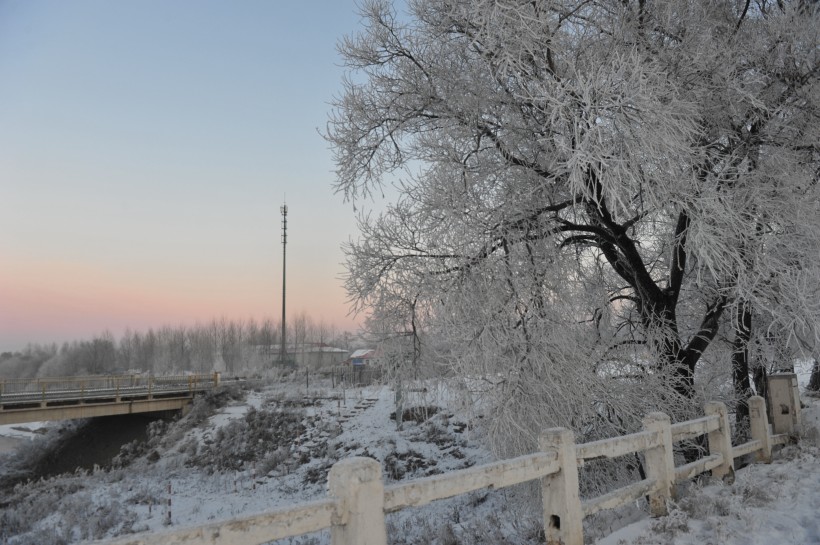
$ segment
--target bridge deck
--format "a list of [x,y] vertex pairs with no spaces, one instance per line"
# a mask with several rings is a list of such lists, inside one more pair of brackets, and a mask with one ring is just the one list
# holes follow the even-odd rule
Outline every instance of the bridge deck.
[[168,376],[160,377],[135,375],[51,378],[25,380],[17,379],[0,379],[0,425],[36,421],[54,420],[182,409],[196,393],[212,389],[219,385],[219,373],[205,375]]

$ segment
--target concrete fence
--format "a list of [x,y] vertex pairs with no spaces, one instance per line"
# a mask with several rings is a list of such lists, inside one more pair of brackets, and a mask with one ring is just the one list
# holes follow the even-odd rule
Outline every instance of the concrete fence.
[[[259,545],[271,541],[330,528],[332,545],[387,545],[385,514],[490,487],[499,488],[535,480],[541,484],[545,534],[548,545],[583,545],[582,518],[602,510],[614,508],[648,495],[651,516],[664,516],[667,512],[667,500],[674,498],[675,484],[711,470],[714,477],[733,476],[735,459],[752,454],[757,462],[770,463],[773,446],[787,443],[797,432],[796,427],[772,431],[763,398],[755,396],[749,399],[752,440],[732,446],[727,408],[721,403],[707,403],[704,417],[673,424],[665,413],[650,413],[643,421],[643,432],[576,445],[571,431],[561,428],[548,429],[540,437],[538,452],[516,458],[420,479],[385,486],[379,461],[358,456],[335,463],[329,474],[329,496],[325,499],[244,518],[114,541],[112,545],[161,545],[190,544]],[[644,453],[646,478],[598,497],[581,500],[579,495],[578,468],[587,460],[615,458],[634,453]],[[697,438],[704,435],[708,438],[708,453],[696,461],[675,467],[673,443]],[[795,390],[778,410],[782,412],[800,410]]]

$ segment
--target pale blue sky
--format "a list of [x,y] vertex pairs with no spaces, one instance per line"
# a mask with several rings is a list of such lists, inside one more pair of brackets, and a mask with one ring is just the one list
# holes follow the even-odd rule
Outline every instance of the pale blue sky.
[[279,316],[281,301],[280,206],[286,194],[289,207],[288,307],[347,329],[354,329],[338,279],[343,258],[339,246],[355,232],[353,210],[332,189],[334,164],[328,147],[317,131],[325,126],[331,98],[340,91],[341,66],[334,44],[360,24],[354,1],[293,2],[277,1],[182,1],[0,0],[0,350],[21,348],[26,342],[47,342],[88,337],[107,328],[116,334],[124,329],[192,322],[222,316],[237,318]]

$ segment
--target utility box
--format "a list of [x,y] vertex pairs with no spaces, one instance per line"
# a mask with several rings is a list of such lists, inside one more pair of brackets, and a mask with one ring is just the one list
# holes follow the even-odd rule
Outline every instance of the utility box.
[[781,434],[800,435],[800,402],[797,378],[794,373],[771,374],[768,378],[768,404],[770,409],[773,434]]

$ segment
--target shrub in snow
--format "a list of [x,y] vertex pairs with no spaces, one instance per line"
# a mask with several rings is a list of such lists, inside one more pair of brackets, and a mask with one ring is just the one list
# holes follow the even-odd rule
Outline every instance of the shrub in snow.
[[[435,415],[441,409],[433,404],[428,406],[418,406],[406,408],[402,412],[402,421],[406,423],[411,422],[421,423],[426,421]],[[396,420],[396,414],[394,411],[390,416],[390,420]]]
[[9,541],[9,544],[18,545],[66,545],[71,542],[68,537],[58,528],[45,528],[36,530],[27,535],[16,537],[13,541]]
[[164,438],[171,425],[169,421],[160,419],[149,423],[146,430],[147,436],[147,440],[134,440],[120,447],[120,452],[112,460],[110,465],[114,468],[123,468],[128,466],[137,459],[147,455],[148,460],[154,462],[158,460],[159,456],[156,450]]
[[282,448],[290,449],[296,439],[304,433],[305,427],[302,422],[303,414],[291,411],[258,410],[251,407],[242,419],[238,419],[218,429],[212,442],[203,446],[196,455],[188,458],[188,464],[202,468],[210,473],[221,470],[241,470],[248,464],[258,463],[268,471],[272,470],[284,461]]
[[731,490],[735,494],[741,496],[744,505],[752,507],[761,507],[771,502],[773,498],[770,487],[765,486],[761,483],[757,482],[752,483],[748,482],[734,485]]
[[435,460],[426,458],[421,454],[415,451],[412,450],[402,453],[393,452],[386,456],[382,463],[385,474],[390,480],[401,480],[409,473],[415,476],[421,473],[425,476],[441,473],[436,467],[437,463]]
[[181,421],[183,429],[191,429],[203,423],[219,409],[227,405],[232,401],[244,399],[244,393],[239,385],[235,384],[222,385],[217,389],[208,391],[201,395],[196,396],[190,411]]
[[679,533],[685,532],[689,532],[689,515],[683,510],[675,508],[670,510],[667,516],[661,517],[652,521],[651,526],[652,530],[657,533],[662,534],[670,539]]
[[387,518],[388,540],[389,545],[413,545],[420,544],[451,545],[532,545],[543,544],[545,540],[542,523],[536,509],[533,514],[509,508],[508,500],[516,501],[508,496],[497,495],[485,505],[477,507],[467,496],[449,508],[440,508],[436,516],[417,514],[409,516],[391,515]]
[[731,508],[731,499],[724,496],[729,490],[723,489],[723,495],[706,495],[698,492],[698,489],[694,487],[687,492],[686,496],[679,501],[678,505],[679,509],[686,513],[692,519],[703,520],[713,515],[724,516],[730,512]]
[[132,531],[137,518],[136,513],[115,498],[95,499],[94,495],[84,488],[94,477],[86,475],[60,477],[23,484],[16,486],[7,506],[0,513],[0,537],[12,537],[8,544],[21,545],[58,545],[79,540],[99,539]]

